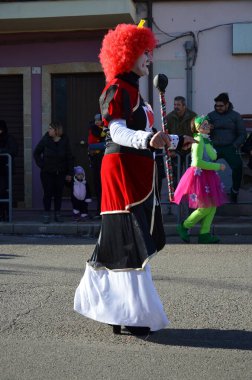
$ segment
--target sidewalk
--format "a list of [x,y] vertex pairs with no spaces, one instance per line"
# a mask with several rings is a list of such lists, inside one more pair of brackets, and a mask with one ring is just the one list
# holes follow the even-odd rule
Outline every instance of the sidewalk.
[[[64,219],[64,223],[57,223],[53,221],[49,224],[43,224],[42,220],[43,214],[43,210],[31,210],[13,209],[13,215],[12,222],[0,222],[0,234],[43,235],[77,235],[90,238],[95,238],[98,236],[100,228],[101,220],[94,219],[90,219],[84,222],[74,222],[73,219],[71,210],[63,210],[61,214]],[[252,214],[243,216],[233,215],[218,215],[222,213],[217,211],[212,227],[212,232],[217,235],[252,235]],[[177,217],[169,212],[163,212],[164,225],[166,236],[177,236],[176,228],[177,222]],[[198,231],[197,226],[193,231],[193,235],[197,235]],[[236,205],[239,210],[242,205]]]

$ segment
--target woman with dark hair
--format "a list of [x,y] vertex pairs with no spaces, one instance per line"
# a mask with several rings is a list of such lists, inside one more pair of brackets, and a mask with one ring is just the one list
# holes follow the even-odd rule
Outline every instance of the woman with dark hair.
[[152,281],[149,260],[166,245],[156,181],[156,168],[153,150],[162,148],[166,145],[175,148],[179,145],[189,146],[194,139],[167,135],[160,131],[154,134],[152,129],[154,120],[152,109],[142,98],[139,91],[139,78],[148,74],[148,67],[156,41],[151,29],[134,25],[120,24],[114,30],[110,30],[104,38],[100,55],[100,59],[108,83],[100,96],[100,105],[104,126],[108,128],[106,147],[101,169],[102,189],[102,199],[101,206],[102,222],[100,235],[92,256],[87,263],[85,273],[75,294],[74,309],[82,315],[113,326],[114,333],[120,333],[122,325],[133,334],[142,335],[167,327],[168,321],[157,292]]
[[72,173],[74,165],[74,162],[68,137],[63,132],[63,126],[58,122],[50,124],[48,131],[42,138],[35,148],[34,153],[34,158],[37,165],[41,170],[40,175],[44,193],[43,199],[44,209],[44,215],[43,222],[46,224],[50,223],[51,215],[50,216],[52,198],[54,198],[54,202],[55,222],[63,222],[62,218],[60,214],[61,209],[62,197],[65,181],[71,182],[72,177]]

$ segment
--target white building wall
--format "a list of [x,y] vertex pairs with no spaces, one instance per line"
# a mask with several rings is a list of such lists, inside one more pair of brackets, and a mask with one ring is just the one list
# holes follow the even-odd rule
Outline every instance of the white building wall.
[[[197,40],[198,46],[197,58],[193,68],[192,109],[199,114],[206,114],[213,110],[215,97],[222,92],[228,92],[235,109],[242,114],[252,114],[252,54],[232,55],[232,24],[243,22],[252,23],[252,0],[246,1],[181,1],[153,2],[153,30],[160,44],[186,32],[193,32]],[[187,96],[186,78],[186,54],[184,46],[185,41],[192,41],[192,37],[185,36],[154,50],[153,65],[154,76],[159,73],[164,73],[169,77],[169,83],[165,93],[167,114],[173,109],[173,100],[176,95]],[[153,103],[156,127],[160,130],[161,124],[160,107],[158,91],[153,89]],[[241,188],[239,196],[239,202],[251,202],[251,185],[249,189]],[[226,171],[220,173],[227,189],[231,187],[231,171],[228,165]],[[138,19],[147,17],[146,6],[138,3]],[[142,79],[140,85],[146,100],[148,97],[147,80]],[[168,197],[166,179],[162,191],[162,201],[166,204]],[[174,209],[172,213],[177,213],[179,209]],[[246,210],[242,210],[243,214],[247,215]],[[164,214],[167,212],[164,205]],[[164,32],[159,31],[157,26]],[[172,38],[164,33],[170,34]]]
[[[213,110],[215,96],[222,92],[228,92],[235,109],[241,113],[252,113],[251,93],[252,89],[252,54],[242,55],[232,55],[232,23],[243,22],[252,22],[252,1],[170,1],[168,2],[153,2],[153,20],[162,31],[174,36],[178,36],[185,32],[193,32],[197,39],[198,45],[198,52],[196,62],[193,68],[193,78],[192,109],[196,112],[202,114]],[[186,96],[186,53],[184,47],[184,42],[192,39],[189,35],[157,48],[154,53],[154,75],[161,71],[169,77],[169,84],[166,91],[167,113],[173,109],[173,98],[177,95]],[[173,38],[159,31],[153,23],[153,29],[160,44]],[[159,109],[159,100],[154,89],[154,107],[156,118],[160,120]],[[143,6],[138,8],[140,12],[139,17],[146,17],[146,10]],[[199,31],[208,28],[213,28],[202,32]]]

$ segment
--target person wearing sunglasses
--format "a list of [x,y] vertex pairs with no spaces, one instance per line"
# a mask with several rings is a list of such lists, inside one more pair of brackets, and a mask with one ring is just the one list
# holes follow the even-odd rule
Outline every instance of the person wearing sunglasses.
[[237,203],[239,191],[242,179],[242,161],[239,153],[239,149],[246,139],[246,130],[240,114],[233,109],[233,105],[230,101],[227,93],[221,93],[214,99],[215,103],[215,110],[208,114],[209,122],[213,125],[213,129],[211,131],[211,137],[213,145],[217,152],[217,159],[225,159],[232,171],[232,186],[230,190],[230,199],[232,203]]

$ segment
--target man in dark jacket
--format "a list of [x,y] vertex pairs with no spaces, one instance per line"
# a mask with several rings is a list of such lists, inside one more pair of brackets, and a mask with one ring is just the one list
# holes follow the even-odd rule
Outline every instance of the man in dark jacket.
[[[182,135],[193,136],[191,129],[191,123],[192,119],[196,116],[196,113],[187,108],[185,98],[182,96],[176,96],[174,99],[174,110],[166,115],[166,127],[169,134]],[[189,153],[190,153],[190,149],[186,150],[181,150],[181,151],[172,153],[173,157],[172,158],[173,173],[174,181],[174,185],[176,188],[177,183],[183,172],[185,168],[186,158]],[[178,166],[178,160],[176,156],[176,153],[180,156],[180,172]]]
[[223,158],[229,165],[232,171],[232,187],[230,190],[230,198],[233,203],[237,203],[238,195],[242,179],[242,161],[239,153],[239,149],[246,139],[246,130],[240,114],[233,110],[233,106],[229,99],[228,93],[221,93],[214,99],[215,103],[215,110],[208,114],[209,121],[213,126],[211,137],[213,145],[217,152],[218,159]]
[[63,191],[65,180],[71,182],[74,162],[68,137],[63,132],[63,128],[61,124],[56,122],[50,124],[48,131],[42,138],[34,150],[34,158],[38,167],[41,169],[41,180],[44,192],[43,202],[44,204],[44,223],[50,223],[50,214],[52,197],[54,199],[55,221],[59,222],[63,221],[60,214]]
[[[14,137],[8,133],[7,123],[3,120],[0,120],[0,154],[6,154],[6,153],[10,155],[12,159],[12,172],[13,174],[14,159],[17,155],[18,151],[18,145]],[[7,199],[8,195],[9,172],[8,167],[8,160],[7,156],[0,156],[0,199]],[[0,220],[4,221],[8,219],[8,204],[4,202],[4,203],[0,202]]]

